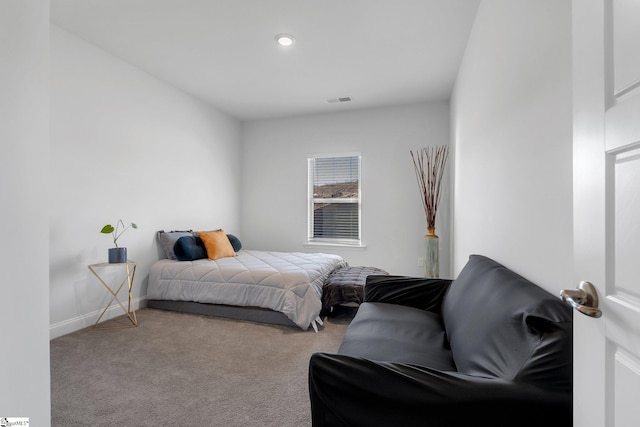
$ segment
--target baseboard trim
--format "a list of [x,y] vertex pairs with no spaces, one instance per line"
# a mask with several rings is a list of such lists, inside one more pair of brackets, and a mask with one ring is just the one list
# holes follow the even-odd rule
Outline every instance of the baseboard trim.
[[[79,316],[59,322],[50,325],[50,340],[94,325],[96,321],[102,312],[103,308],[98,310]],[[116,303],[108,308],[100,322],[124,315],[122,308]],[[146,297],[134,298],[134,308],[137,310],[146,307]]]

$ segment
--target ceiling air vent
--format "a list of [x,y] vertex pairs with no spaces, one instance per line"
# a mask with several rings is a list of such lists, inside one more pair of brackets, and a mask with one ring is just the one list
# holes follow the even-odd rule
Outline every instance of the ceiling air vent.
[[330,103],[340,103],[347,102],[351,101],[351,97],[341,97],[339,98],[333,98],[327,99],[327,102]]

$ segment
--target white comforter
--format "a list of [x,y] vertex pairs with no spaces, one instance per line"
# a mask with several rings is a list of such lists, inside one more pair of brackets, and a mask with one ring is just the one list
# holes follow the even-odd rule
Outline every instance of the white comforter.
[[147,298],[152,299],[260,307],[282,312],[297,325],[305,331],[310,326],[315,327],[321,309],[322,286],[328,275],[336,268],[347,266],[346,260],[337,255],[318,253],[280,252],[270,252],[247,250],[241,250],[236,257],[223,258],[213,261],[205,259],[193,261],[160,260],[153,264],[150,271]]

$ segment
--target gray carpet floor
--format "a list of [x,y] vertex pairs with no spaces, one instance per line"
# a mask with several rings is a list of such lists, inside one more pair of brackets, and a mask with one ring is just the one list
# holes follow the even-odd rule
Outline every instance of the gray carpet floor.
[[[251,426],[298,427],[311,425],[307,377],[309,357],[317,351],[336,352],[353,313],[343,313],[326,320],[323,328],[317,333],[289,327],[147,309],[137,311],[138,328],[106,330],[85,329],[51,340],[51,401],[53,426],[155,426],[164,425],[197,426]],[[123,323],[127,318],[122,317],[107,321],[115,325]]]

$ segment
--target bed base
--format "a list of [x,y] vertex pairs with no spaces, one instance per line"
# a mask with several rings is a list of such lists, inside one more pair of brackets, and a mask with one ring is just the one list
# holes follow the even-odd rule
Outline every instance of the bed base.
[[159,309],[187,313],[240,320],[245,320],[262,323],[281,325],[293,327],[299,329],[297,325],[282,313],[268,309],[257,307],[248,307],[201,303],[186,301],[175,301],[150,299],[146,301],[149,308]]

